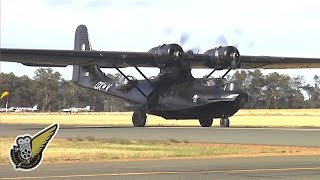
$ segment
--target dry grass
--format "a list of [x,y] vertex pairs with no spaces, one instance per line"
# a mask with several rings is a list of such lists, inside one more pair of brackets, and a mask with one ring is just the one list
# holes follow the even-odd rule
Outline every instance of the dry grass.
[[[295,110],[291,109],[284,109],[278,110],[240,110],[235,116],[231,117],[231,126],[236,127],[320,127],[320,109],[299,109]],[[54,113],[7,113],[0,114],[0,123],[36,124],[50,124],[56,122],[65,125],[132,125],[131,118],[132,112],[126,112],[121,113],[117,112],[113,112],[111,113],[86,113],[76,114]],[[148,115],[148,119],[147,126],[199,126],[198,120],[185,120],[181,121],[171,120],[166,120],[158,116]],[[218,127],[219,121],[215,120],[214,125]]]
[[[54,139],[48,147],[44,156],[44,163],[72,162],[79,161],[92,161],[115,160],[149,159],[161,159],[184,158],[200,158],[235,157],[262,156],[272,156],[295,155],[320,155],[320,148],[294,147],[274,146],[270,146],[223,144],[210,144],[188,143],[170,140],[166,141],[132,141],[124,139],[118,139],[96,140],[89,137],[84,139]],[[1,137],[0,139],[1,145],[1,149],[0,160],[1,164],[9,164],[8,153],[9,149],[14,141],[14,137]]]

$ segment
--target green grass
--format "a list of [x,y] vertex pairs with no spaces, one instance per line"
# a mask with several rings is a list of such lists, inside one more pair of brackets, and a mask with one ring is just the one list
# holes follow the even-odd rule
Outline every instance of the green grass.
[[[65,162],[86,161],[121,160],[154,159],[187,158],[204,158],[227,157],[267,156],[272,155],[297,155],[320,154],[320,148],[291,147],[277,146],[263,146],[228,144],[206,144],[182,142],[171,139],[166,141],[160,141],[156,140],[152,141],[146,141],[142,140],[136,141],[131,141],[127,139],[109,139],[99,140],[92,137],[85,138],[65,139],[53,139],[49,145],[45,153],[44,158],[45,163]],[[14,141],[14,137],[0,137],[1,147],[1,152],[0,157],[1,163],[7,164],[9,163],[8,152],[11,146]]]
[[[54,113],[4,113],[0,114],[0,123],[5,124],[5,123],[28,124],[45,124],[58,123],[62,125],[89,125],[132,126],[131,118],[132,112],[113,112],[111,113],[88,113],[76,114]],[[261,110],[241,110],[234,116],[230,118],[232,127],[320,127],[320,109],[299,109],[295,110],[293,109]],[[148,115],[147,126],[200,126],[198,120],[183,120],[179,121],[173,120],[166,120],[158,116]],[[219,119],[215,119],[212,126],[219,126]]]

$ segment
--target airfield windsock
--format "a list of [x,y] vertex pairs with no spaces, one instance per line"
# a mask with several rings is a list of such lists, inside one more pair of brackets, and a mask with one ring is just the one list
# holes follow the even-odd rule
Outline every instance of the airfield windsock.
[[8,91],[4,91],[1,95],[0,99],[2,99],[6,97],[10,94]]

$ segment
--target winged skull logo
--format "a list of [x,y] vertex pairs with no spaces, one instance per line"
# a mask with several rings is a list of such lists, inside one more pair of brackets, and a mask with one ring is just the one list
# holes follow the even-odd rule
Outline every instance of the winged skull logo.
[[15,141],[16,143],[17,144],[13,144],[12,148],[10,150],[10,158],[11,162],[16,170],[32,170],[36,168],[41,164],[44,151],[51,140],[52,140],[59,128],[59,124],[54,124],[39,132],[35,135],[33,137],[29,135],[19,136],[17,136]]

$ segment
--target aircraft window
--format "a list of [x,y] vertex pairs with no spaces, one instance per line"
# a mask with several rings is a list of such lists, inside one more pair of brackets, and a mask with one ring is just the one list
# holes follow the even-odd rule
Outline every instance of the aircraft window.
[[201,85],[209,87],[214,86],[219,87],[224,90],[228,90],[229,86],[229,82],[228,84],[224,79],[218,78],[213,78],[209,79],[202,79],[201,81]]
[[127,78],[131,81],[136,81],[137,79],[132,76],[127,76]]
[[115,87],[119,90],[123,92],[126,92],[133,88],[138,81],[137,80],[137,79],[132,76],[127,76],[127,78],[131,81],[128,81],[128,80],[124,78],[118,81],[115,85]]
[[205,79],[201,81],[201,84],[204,86],[214,86],[216,84],[214,79]]

